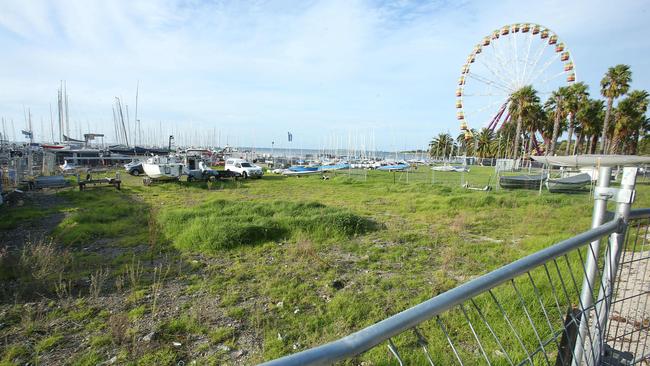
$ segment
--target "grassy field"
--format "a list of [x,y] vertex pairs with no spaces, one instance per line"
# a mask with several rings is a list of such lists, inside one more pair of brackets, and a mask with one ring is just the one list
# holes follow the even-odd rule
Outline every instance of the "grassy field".
[[[16,244],[1,255],[2,303],[0,313],[1,364],[63,364],[90,365],[110,360],[122,364],[154,365],[193,361],[199,364],[253,364],[330,341],[378,321],[484,273],[589,228],[592,202],[587,194],[571,195],[532,191],[470,191],[459,187],[463,180],[478,187],[492,180],[493,169],[479,167],[464,176],[424,170],[410,174],[375,172],[343,173],[323,181],[319,176],[295,177],[266,176],[262,179],[207,183],[173,183],[144,187],[140,179],[124,175],[123,191],[108,189],[83,191],[67,190],[56,193],[56,202],[42,209],[37,196],[22,206],[0,212],[0,231]],[[436,331],[427,325],[432,351],[442,364],[452,360],[444,338],[433,339]],[[18,239],[51,216],[61,217],[45,229],[48,239]],[[388,364],[390,359],[385,347],[371,351],[355,361]],[[648,185],[639,184],[636,207],[649,207]],[[418,345],[404,336],[396,341],[402,350],[416,350]],[[459,340],[472,337],[459,331]],[[462,326],[453,317],[448,324]]]

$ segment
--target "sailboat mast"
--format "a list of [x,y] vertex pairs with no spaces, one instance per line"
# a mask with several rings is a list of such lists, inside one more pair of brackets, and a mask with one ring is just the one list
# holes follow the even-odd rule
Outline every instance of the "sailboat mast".
[[121,126],[124,137],[125,144],[128,148],[130,146],[129,145],[126,127],[125,125],[123,112],[120,100],[118,97],[116,97],[117,103],[119,121],[121,122]]
[[58,91],[57,96],[58,119],[59,143],[63,143],[63,117],[62,112],[63,114],[62,105],[62,82],[61,80],[61,85]]
[[65,107],[65,116],[66,132],[68,137],[70,137],[70,128],[69,113],[68,104],[67,85],[65,81],[64,82],[64,89]]
[[33,143],[33,137],[34,135],[32,127],[31,115],[31,111],[32,110],[28,109],[28,126],[30,135],[30,144]]
[[131,133],[130,127],[130,123],[129,110],[128,105],[125,105],[126,111],[126,127],[127,135]]
[[134,141],[134,145],[138,144],[142,144],[141,137],[141,133],[140,122],[138,118],[138,106],[139,86],[139,82],[138,80],[136,87],[135,105],[134,120],[136,132],[135,134],[136,136],[136,140]]
[[54,145],[54,134],[53,119],[53,115],[51,103],[50,104],[49,106],[50,110],[50,124],[51,140]]

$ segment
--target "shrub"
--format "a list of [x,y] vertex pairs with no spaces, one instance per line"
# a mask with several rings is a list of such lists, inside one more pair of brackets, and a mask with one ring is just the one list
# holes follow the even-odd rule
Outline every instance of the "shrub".
[[357,215],[347,210],[328,207],[318,202],[299,203],[279,202],[262,203],[245,201],[235,202],[220,200],[212,200],[196,207],[171,210],[160,215],[159,220],[164,232],[179,248],[204,251],[212,251],[232,248],[244,245],[252,245],[293,236],[297,234],[315,241],[323,241],[340,239],[368,231],[374,228],[374,223],[368,219]]

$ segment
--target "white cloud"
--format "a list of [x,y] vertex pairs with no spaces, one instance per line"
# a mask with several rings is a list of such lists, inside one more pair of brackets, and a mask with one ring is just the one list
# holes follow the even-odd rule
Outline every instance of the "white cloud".
[[379,147],[392,148],[397,140],[421,147],[435,131],[457,131],[453,105],[455,84],[460,67],[474,44],[496,27],[518,21],[534,21],[552,28],[568,43],[576,59],[579,76],[595,87],[605,69],[617,62],[632,64],[636,88],[648,88],[648,42],[643,31],[648,13],[643,2],[487,2],[347,1],[341,0],[302,2],[284,1],[239,2],[235,1],[96,1],[66,0],[58,2],[48,1],[3,2],[0,6],[0,44],[5,52],[0,61],[0,115],[21,122],[23,105],[31,107],[35,116],[49,116],[49,103],[54,103],[59,80],[66,79],[72,103],[70,112],[76,124],[111,134],[113,128],[111,106],[114,96],[121,96],[132,106],[137,80],[141,86],[141,119],[152,126],[166,120],[169,125],[215,128],[240,136],[241,144],[250,144],[251,131],[255,131],[257,144],[269,145],[265,140],[278,139],[288,130],[302,130],[303,146],[317,146],[327,132],[377,127],[376,137]]

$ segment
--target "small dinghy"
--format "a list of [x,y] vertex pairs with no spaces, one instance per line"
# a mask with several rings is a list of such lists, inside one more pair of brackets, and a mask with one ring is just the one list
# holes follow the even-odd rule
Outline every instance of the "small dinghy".
[[501,176],[499,179],[499,184],[502,188],[509,189],[539,189],[541,182],[547,177],[544,175],[521,175],[517,176]]
[[376,168],[376,170],[383,171],[401,171],[406,169],[410,166],[409,165],[404,163],[401,163],[397,164],[387,165],[381,166]]
[[281,173],[284,175],[296,175],[296,176],[313,174],[320,173],[320,166],[292,166],[287,169],[286,169]]
[[564,178],[556,179],[551,179],[547,180],[546,185],[549,191],[553,193],[562,193],[581,192],[587,190],[592,181],[591,176],[586,173],[580,174]]
[[447,172],[469,172],[469,170],[466,166],[462,166],[456,165],[457,166],[448,165],[444,165],[442,166],[436,166],[432,167],[432,170],[436,171]]
[[323,171],[330,171],[337,170],[350,169],[350,164],[346,163],[337,163],[339,164],[334,164],[322,165],[320,170]]

